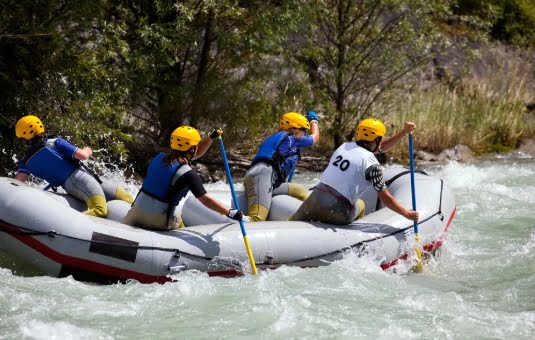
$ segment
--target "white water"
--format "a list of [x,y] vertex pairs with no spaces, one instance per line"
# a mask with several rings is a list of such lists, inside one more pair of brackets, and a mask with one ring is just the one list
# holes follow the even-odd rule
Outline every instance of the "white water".
[[[177,282],[162,285],[130,283],[105,286],[93,285],[75,281],[71,278],[29,277],[14,276],[9,269],[0,269],[0,339],[125,339],[250,338],[269,339],[304,338],[443,339],[534,339],[535,330],[535,159],[496,159],[476,165],[450,164],[444,167],[427,169],[428,173],[444,178],[456,195],[458,209],[440,257],[428,263],[422,274],[396,274],[382,271],[372,259],[350,256],[328,267],[305,269],[287,267],[253,276],[248,275],[234,279],[211,278],[201,273],[184,273],[177,277]],[[318,174],[299,175],[295,180],[302,183],[316,183]],[[229,190],[226,183],[207,185],[209,190]],[[136,188],[130,183],[125,183],[133,193]]]

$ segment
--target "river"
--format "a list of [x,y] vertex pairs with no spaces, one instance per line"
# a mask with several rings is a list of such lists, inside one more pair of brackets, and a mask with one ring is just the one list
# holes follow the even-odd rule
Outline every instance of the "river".
[[[179,275],[176,282],[164,284],[140,284],[135,282],[103,286],[75,281],[71,278],[23,277],[15,275],[8,269],[0,268],[0,339],[187,339],[191,338],[246,339],[353,339],[357,338],[382,339],[531,339],[535,338],[535,158],[503,157],[471,165],[455,163],[425,169],[431,175],[444,178],[456,196],[457,212],[440,255],[426,264],[422,274],[383,272],[374,260],[350,255],[328,267],[309,269],[285,267],[272,271],[230,279],[209,277],[201,273],[187,272]],[[303,183],[316,183],[318,175],[309,173],[296,176],[295,181]],[[228,188],[223,182],[206,186],[210,191]]]

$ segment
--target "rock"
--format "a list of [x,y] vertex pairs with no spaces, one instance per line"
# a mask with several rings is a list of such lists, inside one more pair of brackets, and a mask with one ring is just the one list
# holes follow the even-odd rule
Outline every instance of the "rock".
[[438,161],[443,162],[447,162],[455,159],[455,150],[453,149],[444,149],[438,156]]
[[427,152],[419,150],[418,149],[415,153],[415,158],[427,162],[435,162],[439,160],[437,155]]
[[[221,169],[217,169],[213,171],[212,172],[212,178],[213,182],[217,182],[220,181],[227,182],[226,171]],[[238,178],[240,176],[236,176],[236,175],[235,171],[232,171],[232,176],[234,181],[234,178]]]
[[526,154],[533,155],[535,156],[535,138],[522,138],[520,141],[518,151],[519,151]]
[[205,165],[201,163],[196,163],[192,165],[192,167],[199,175],[204,183],[212,182],[212,177],[211,177],[209,168]]
[[464,145],[458,145],[453,149],[455,149],[455,153],[457,158],[457,161],[465,163],[473,162],[475,159],[473,152],[468,146]]
[[441,152],[438,156],[438,160],[444,162],[451,161],[451,160],[460,162],[464,163],[468,163],[473,162],[475,158],[472,151],[468,146],[464,145],[457,145],[452,149],[447,149]]

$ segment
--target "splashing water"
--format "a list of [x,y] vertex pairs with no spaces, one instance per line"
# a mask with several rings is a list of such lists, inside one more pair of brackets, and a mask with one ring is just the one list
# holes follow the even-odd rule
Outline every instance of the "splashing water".
[[[431,260],[422,274],[397,274],[382,271],[373,258],[359,257],[351,254],[330,266],[312,269],[288,267],[232,279],[210,278],[205,273],[187,272],[179,275],[176,282],[160,285],[131,283],[102,286],[75,281],[71,278],[27,277],[16,276],[6,269],[0,269],[0,338],[15,339],[46,339],[55,338],[97,339],[153,338],[164,339],[189,338],[372,338],[376,339],[463,338],[499,338],[532,339],[535,331],[535,160],[528,158],[488,160],[477,165],[451,164],[425,169],[430,175],[444,178],[455,194],[458,208],[455,219],[439,257]],[[136,194],[139,186],[133,179],[124,177],[124,172],[116,168],[102,177],[121,183],[131,194]],[[294,180],[310,187],[318,182],[319,173],[297,174]],[[209,191],[229,191],[228,184],[221,182],[207,185]],[[228,194],[216,198],[229,205]],[[237,191],[242,189],[241,182],[237,180]]]

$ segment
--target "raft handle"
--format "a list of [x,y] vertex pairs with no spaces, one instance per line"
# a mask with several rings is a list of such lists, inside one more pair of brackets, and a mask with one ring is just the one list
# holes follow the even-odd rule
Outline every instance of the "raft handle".
[[274,259],[273,252],[271,251],[267,251],[266,254],[265,261],[264,259],[264,264],[266,264],[270,265],[274,264]]
[[57,234],[55,230],[49,230],[47,233],[48,236],[52,238],[56,237]]
[[181,264],[176,266],[168,267],[168,271],[171,273],[179,273],[183,271],[188,269],[188,266],[185,264]]

